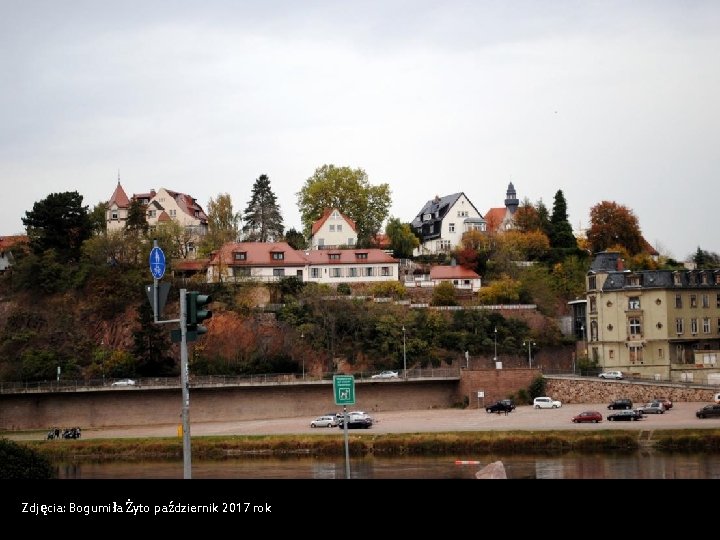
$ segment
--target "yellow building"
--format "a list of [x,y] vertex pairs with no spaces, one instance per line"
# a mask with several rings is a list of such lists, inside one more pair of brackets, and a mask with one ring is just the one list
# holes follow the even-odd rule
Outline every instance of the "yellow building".
[[604,370],[620,370],[631,376],[654,379],[716,384],[720,383],[720,277],[720,270],[656,270],[633,271],[624,269],[619,253],[603,252],[596,255],[586,279],[587,315],[586,323],[589,358]]

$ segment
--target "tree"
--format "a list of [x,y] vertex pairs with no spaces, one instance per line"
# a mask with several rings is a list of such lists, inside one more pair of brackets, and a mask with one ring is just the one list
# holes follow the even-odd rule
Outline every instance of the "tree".
[[95,205],[89,216],[90,225],[92,232],[97,234],[105,232],[107,228],[106,214],[107,204],[104,202],[100,202]]
[[76,191],[72,192],[53,193],[43,200],[35,203],[32,210],[25,212],[26,216],[22,219],[30,239],[30,246],[34,253],[41,254],[48,250],[56,250],[59,263],[79,260],[82,243],[92,235],[92,226],[88,213],[88,206],[82,206],[83,197]]
[[143,300],[140,304],[138,318],[139,326],[133,334],[133,344],[132,353],[136,360],[135,373],[130,372],[123,375],[131,376],[136,374],[142,376],[168,376],[176,374],[175,361],[170,354],[170,343],[168,331],[162,325],[154,324],[154,315],[149,302]]
[[270,187],[270,181],[267,175],[261,174],[256,180],[253,186],[250,200],[244,212],[245,220],[243,231],[247,236],[247,240],[261,242],[276,241],[282,238],[284,229],[283,221],[276,197]]
[[613,246],[620,245],[626,248],[630,256],[640,253],[643,249],[644,244],[637,218],[631,210],[624,206],[611,201],[603,201],[591,208],[590,213],[591,226],[588,231],[587,236],[593,252],[604,251]]
[[147,221],[146,210],[146,206],[136,199],[132,199],[128,211],[128,216],[125,225],[125,230],[128,232],[136,233],[140,235],[147,235],[149,228]]
[[208,232],[203,238],[201,243],[200,252],[205,256],[218,249],[226,243],[237,241],[239,233],[239,223],[241,218],[240,213],[234,212],[231,198],[229,194],[219,194],[215,199],[210,198],[207,206],[208,210]]
[[567,216],[567,205],[562,190],[558,190],[555,195],[552,215],[550,220],[551,226],[550,244],[553,248],[568,249],[577,249],[577,243]]
[[513,221],[515,229],[524,232],[528,232],[536,230],[542,230],[542,226],[539,214],[535,207],[530,203],[529,199],[525,198],[521,206],[516,211],[514,215]]
[[285,234],[285,241],[294,249],[299,250],[307,248],[307,242],[303,234],[294,228],[290,228]]
[[452,283],[446,281],[442,281],[433,288],[432,296],[430,304],[434,306],[453,306],[457,305],[456,294],[456,290]]
[[692,259],[698,269],[709,268],[717,268],[720,264],[720,256],[716,253],[703,250],[698,246],[697,250]]
[[408,258],[412,257],[413,252],[419,245],[419,240],[413,231],[409,224],[400,222],[399,218],[390,218],[386,227],[386,233],[390,241],[390,246],[393,251],[393,256],[397,258]]
[[389,184],[381,184],[377,186],[370,186],[365,170],[331,165],[323,165],[315,170],[314,175],[307,179],[297,195],[302,224],[307,236],[309,236],[313,222],[320,218],[325,209],[332,208],[336,209],[353,220],[356,224],[358,236],[358,246],[367,247],[379,231],[388,214],[391,202]]

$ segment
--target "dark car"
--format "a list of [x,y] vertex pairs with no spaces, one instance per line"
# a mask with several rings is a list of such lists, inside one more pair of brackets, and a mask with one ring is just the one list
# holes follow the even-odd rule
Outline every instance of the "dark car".
[[602,416],[600,412],[594,411],[584,411],[573,417],[572,418],[572,422],[577,423],[583,423],[588,422],[593,423],[597,423],[602,421]]
[[[348,429],[369,429],[373,424],[373,419],[367,413],[360,411],[354,411],[347,414],[348,423],[347,424]],[[343,414],[343,417],[339,418],[337,424],[339,428],[344,429],[345,417]]]
[[720,417],[720,404],[711,404],[705,406],[697,411],[696,412],[696,416],[701,419],[715,417]]
[[504,404],[508,407],[509,407],[510,411],[514,410],[517,407],[512,399],[504,399],[499,401]]
[[618,399],[614,400],[609,404],[607,408],[611,410],[629,410],[633,408],[633,404],[631,400],[626,398],[621,398],[623,399]]
[[487,413],[503,413],[507,414],[514,409],[514,404],[513,404],[507,400],[502,400],[490,405],[486,406],[485,409]]
[[607,415],[607,421],[636,421],[642,419],[643,417],[642,413],[631,409],[627,410],[620,410],[616,412]]

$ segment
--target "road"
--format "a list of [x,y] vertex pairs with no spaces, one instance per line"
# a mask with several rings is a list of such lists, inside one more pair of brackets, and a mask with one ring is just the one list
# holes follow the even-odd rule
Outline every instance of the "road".
[[[677,403],[664,414],[646,415],[641,421],[621,422],[610,422],[606,420],[597,424],[575,424],[570,421],[572,417],[582,411],[595,410],[602,413],[604,420],[609,412],[606,403],[598,404],[575,404],[565,405],[558,409],[534,409],[530,406],[519,406],[510,414],[486,413],[484,409],[445,409],[369,412],[376,422],[369,430],[350,430],[354,434],[371,434],[457,431],[572,430],[597,431],[611,429],[646,430],[679,429],[720,429],[720,419],[697,419],[694,413],[707,403]],[[245,421],[192,423],[191,410],[191,436],[299,434],[323,434],[332,435],[340,432],[339,428],[310,428],[310,421],[316,417],[300,417]],[[145,437],[172,437],[178,435],[178,424],[173,425],[137,426],[83,429],[81,439]],[[5,433],[5,437],[17,440],[45,438],[45,433],[33,432]],[[328,411],[318,411],[319,416]]]

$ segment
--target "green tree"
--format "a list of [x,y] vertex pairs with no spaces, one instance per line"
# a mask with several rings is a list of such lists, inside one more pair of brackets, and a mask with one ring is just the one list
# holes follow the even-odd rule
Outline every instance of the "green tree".
[[242,228],[247,240],[261,242],[276,241],[282,238],[284,229],[283,221],[276,197],[270,187],[270,181],[267,175],[262,174],[255,181],[252,190],[251,198],[244,212],[245,224]]
[[41,254],[48,250],[55,250],[59,262],[79,261],[82,243],[92,235],[92,226],[88,212],[88,206],[82,206],[83,197],[76,191],[72,192],[53,193],[43,200],[35,203],[32,210],[26,212],[22,220],[30,240],[30,246],[34,253]]
[[386,233],[390,240],[390,246],[393,251],[393,256],[397,258],[411,258],[414,250],[420,245],[419,240],[408,223],[401,223],[398,218],[389,218],[386,228]]
[[456,294],[456,290],[452,283],[447,281],[443,281],[434,286],[432,294],[431,305],[436,306],[452,306],[457,305]]
[[696,252],[692,258],[692,260],[696,265],[697,269],[710,268],[717,268],[720,264],[720,257],[717,253],[705,251],[698,247]]
[[240,213],[234,212],[231,198],[229,194],[226,193],[218,195],[215,199],[211,198],[208,203],[208,232],[203,238],[199,250],[202,256],[208,256],[211,252],[216,250],[226,243],[238,241],[239,232]]
[[297,250],[305,249],[307,246],[307,242],[303,234],[295,229],[292,228],[285,232],[285,241],[293,248]]
[[125,226],[126,231],[138,234],[139,235],[147,235],[149,228],[147,221],[146,210],[146,206],[136,199],[132,199],[128,210],[128,214]]
[[545,234],[549,239],[552,233],[552,225],[547,208],[544,203],[542,199],[537,202],[535,207],[539,226],[539,230]]
[[591,208],[590,213],[591,226],[588,231],[587,236],[593,252],[599,252],[618,245],[624,247],[631,256],[643,251],[644,244],[637,218],[631,210],[625,206],[609,201],[602,201]]
[[348,167],[336,167],[332,165],[323,165],[315,170],[314,174],[306,180],[302,188],[297,194],[302,223],[307,236],[309,236],[313,222],[320,218],[325,209],[334,208],[350,218],[356,223],[358,235],[358,246],[367,247],[380,229],[387,216],[391,201],[389,184],[370,185],[365,171],[361,169],[352,169]]
[[107,228],[106,213],[107,203],[103,202],[100,202],[95,205],[92,211],[90,212],[89,217],[90,226],[93,233],[97,234],[105,232]]
[[577,249],[577,242],[568,219],[567,212],[567,205],[562,190],[558,190],[555,195],[552,215],[550,220],[551,226],[550,244],[553,248],[568,249]]
[[52,479],[57,476],[56,471],[50,460],[35,449],[27,446],[4,438],[0,438],[0,479],[5,480],[41,480]]
[[125,373],[124,376],[132,376],[136,374],[142,376],[168,376],[176,374],[175,361],[170,353],[170,341],[168,332],[163,325],[155,324],[153,312],[149,301],[140,302],[138,318],[139,326],[133,334],[133,342],[132,353],[136,360],[135,373]]

